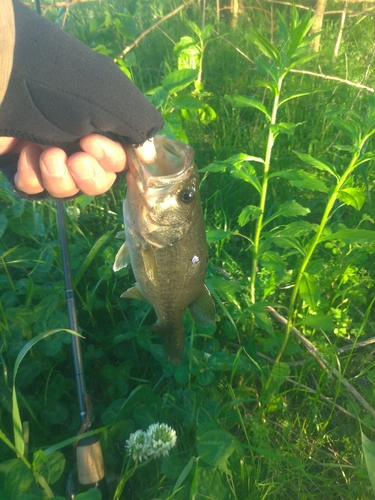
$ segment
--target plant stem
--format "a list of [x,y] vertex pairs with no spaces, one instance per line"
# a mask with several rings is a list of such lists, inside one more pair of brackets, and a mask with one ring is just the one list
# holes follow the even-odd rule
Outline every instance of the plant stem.
[[272,126],[276,124],[277,113],[278,109],[280,94],[283,80],[283,76],[278,80],[277,89],[277,93],[275,94],[267,142],[264,163],[263,179],[261,189],[259,206],[260,210],[260,215],[256,222],[253,244],[253,258],[250,285],[250,299],[252,304],[254,304],[256,300],[255,291],[256,287],[255,287],[258,264],[260,243],[267,195],[270,165],[272,150],[275,138]]
[[290,301],[289,308],[287,325],[283,343],[279,352],[275,360],[275,365],[279,362],[282,356],[288,341],[293,322],[294,313],[295,311],[294,306],[299,290],[302,277],[311,258],[319,242],[328,220],[331,212],[336,201],[340,190],[350,175],[356,167],[356,163],[362,148],[367,137],[362,142],[360,147],[357,152],[353,155],[352,159],[346,170],[339,179],[330,196],[316,233],[310,243],[297,275]]

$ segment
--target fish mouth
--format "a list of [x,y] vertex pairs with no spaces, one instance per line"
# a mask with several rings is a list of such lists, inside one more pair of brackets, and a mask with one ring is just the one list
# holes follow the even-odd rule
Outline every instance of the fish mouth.
[[133,176],[143,183],[145,188],[146,186],[156,188],[173,184],[175,178],[181,179],[183,175],[193,163],[193,149],[189,146],[179,141],[173,140],[164,135],[154,137],[154,142],[156,153],[156,158],[154,162],[150,164],[145,164],[140,161],[133,148],[127,150],[130,154],[131,161],[130,168]]
[[[128,186],[126,199],[124,203],[124,217],[129,227],[133,228],[142,238],[146,242],[153,247],[162,248],[174,245],[186,234],[194,219],[192,215],[196,205],[195,200],[200,200],[197,194],[197,175],[194,163],[194,149],[183,143],[164,136],[156,136],[154,140],[156,152],[156,160],[151,164],[144,164],[138,157],[133,146],[125,149],[130,161],[126,176]],[[186,194],[193,193],[192,201],[185,202],[181,196],[186,190]]]

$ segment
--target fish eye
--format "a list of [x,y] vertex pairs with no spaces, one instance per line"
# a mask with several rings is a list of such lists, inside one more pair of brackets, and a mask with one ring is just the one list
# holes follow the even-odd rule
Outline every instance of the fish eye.
[[188,189],[183,189],[179,194],[180,201],[181,201],[186,204],[189,204],[194,201],[196,193],[195,189],[191,188],[186,188]]

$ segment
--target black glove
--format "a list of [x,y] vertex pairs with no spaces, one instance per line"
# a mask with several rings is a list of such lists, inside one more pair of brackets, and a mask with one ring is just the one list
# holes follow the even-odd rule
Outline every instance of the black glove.
[[49,21],[40,16],[17,0],[13,0],[15,19],[16,39],[12,72],[6,94],[0,108],[0,136],[10,136],[25,139],[39,143],[62,146],[75,142],[83,136],[93,133],[99,133],[121,142],[141,144],[163,127],[163,120],[159,113],[147,100],[137,88],[108,57],[96,53]]

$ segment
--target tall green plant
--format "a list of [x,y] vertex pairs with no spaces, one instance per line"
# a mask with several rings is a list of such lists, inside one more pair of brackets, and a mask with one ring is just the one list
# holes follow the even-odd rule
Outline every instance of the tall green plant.
[[368,114],[365,121],[353,114],[351,118],[345,121],[338,117],[333,117],[333,122],[342,134],[348,137],[353,144],[340,148],[351,151],[351,157],[347,166],[339,170],[328,162],[317,159],[308,154],[296,153],[299,158],[307,164],[329,173],[335,179],[335,183],[328,192],[328,197],[324,211],[319,224],[315,230],[315,234],[307,243],[304,248],[304,257],[298,270],[290,300],[287,326],[283,344],[276,358],[276,363],[280,360],[286,346],[294,319],[296,299],[299,293],[312,309],[316,309],[316,299],[319,295],[314,279],[307,271],[318,244],[328,240],[340,242],[347,244],[375,243],[375,232],[361,229],[343,229],[333,233],[329,231],[325,234],[332,212],[337,201],[360,210],[365,200],[365,191],[363,187],[355,185],[354,173],[358,167],[375,159],[375,154],[371,152],[366,153],[366,145],[370,138],[375,132],[375,109],[372,99],[369,103]]
[[[264,55],[257,58],[255,63],[259,72],[263,74],[266,79],[258,80],[257,85],[266,89],[272,94],[269,106],[256,98],[243,95],[239,96],[226,96],[226,100],[230,102],[235,108],[252,108],[261,112],[266,119],[267,135],[263,158],[246,155],[237,155],[230,158],[225,162],[215,162],[202,170],[210,172],[224,171],[229,167],[233,176],[251,184],[257,191],[260,203],[256,206],[251,204],[243,208],[238,219],[240,226],[244,226],[250,221],[255,221],[255,226],[251,240],[252,261],[250,275],[250,304],[256,304],[256,294],[257,272],[262,249],[261,245],[265,228],[270,222],[278,217],[293,217],[306,214],[310,211],[294,201],[282,204],[274,214],[266,218],[266,205],[270,179],[272,175],[272,154],[275,141],[280,134],[292,134],[298,124],[278,121],[278,115],[280,108],[287,102],[310,92],[300,91],[289,94],[283,94],[284,79],[295,66],[299,66],[315,57],[310,52],[309,47],[312,37],[307,35],[313,22],[312,16],[308,12],[300,19],[296,9],[293,9],[291,24],[288,29],[285,19],[278,12],[279,24],[279,32],[281,39],[281,49],[270,43],[261,33],[251,29],[252,40]],[[262,171],[258,172],[250,162],[256,162],[262,164]],[[312,179],[301,173],[301,182],[313,182]]]

